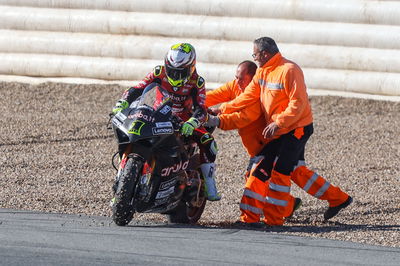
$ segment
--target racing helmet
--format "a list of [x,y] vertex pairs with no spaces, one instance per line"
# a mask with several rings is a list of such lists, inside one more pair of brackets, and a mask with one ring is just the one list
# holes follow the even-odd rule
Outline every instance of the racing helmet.
[[172,45],[166,56],[164,61],[166,71],[166,75],[170,84],[175,87],[179,87],[185,84],[188,80],[195,70],[196,59],[196,55],[194,47],[188,43],[180,43]]

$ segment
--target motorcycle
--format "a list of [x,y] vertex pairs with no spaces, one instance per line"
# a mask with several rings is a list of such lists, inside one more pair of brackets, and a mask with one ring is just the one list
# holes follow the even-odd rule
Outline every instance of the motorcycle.
[[[139,97],[126,108],[111,118],[111,125],[118,144],[119,168],[116,167],[113,159],[113,165],[117,170],[116,182],[113,188],[115,193],[112,202],[112,219],[118,226],[125,226],[132,220],[135,213],[159,213],[168,215],[169,222],[194,224],[199,220],[204,210],[206,202],[203,179],[199,167],[200,161],[199,150],[195,142],[183,136],[178,132],[183,122],[172,113],[172,102],[167,91],[155,82],[147,86]],[[156,102],[156,95],[164,97],[162,102]]]

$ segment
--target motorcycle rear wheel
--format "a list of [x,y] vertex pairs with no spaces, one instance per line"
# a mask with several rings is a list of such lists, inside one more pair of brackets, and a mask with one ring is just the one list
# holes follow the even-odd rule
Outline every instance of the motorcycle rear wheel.
[[[172,223],[195,224],[200,219],[205,207],[207,201],[204,194],[203,190],[200,194],[200,203],[197,208],[197,206],[190,206],[189,203],[182,199],[178,205],[175,209],[168,213],[168,222]],[[199,169],[200,161],[200,154],[195,154],[190,160],[189,164],[188,169],[197,169],[197,173],[200,175]]]
[[115,223],[119,226],[124,226],[128,224],[132,220],[135,210],[133,209],[132,200],[134,192],[134,189],[138,179],[142,163],[134,158],[128,158],[128,159],[119,179],[118,186],[116,190],[115,197],[115,202],[112,208],[112,218]]
[[202,200],[201,204],[199,207],[195,206],[189,206],[189,204],[183,200],[179,202],[178,206],[172,211],[168,214],[168,220],[171,224],[172,223],[195,224],[200,219],[205,207],[206,203],[206,198],[204,197],[200,200]]

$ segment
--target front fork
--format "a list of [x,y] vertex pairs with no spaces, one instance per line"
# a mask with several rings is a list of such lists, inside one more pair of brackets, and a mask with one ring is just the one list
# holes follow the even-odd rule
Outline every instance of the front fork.
[[116,189],[118,185],[119,179],[121,173],[125,167],[128,159],[130,158],[128,157],[137,157],[141,159],[139,160],[143,160],[143,159],[140,155],[134,154],[132,154],[132,146],[133,145],[129,144],[125,146],[123,151],[119,151],[120,156],[118,158],[118,165],[117,174],[115,178],[115,182],[113,186],[113,190],[115,194],[116,190]]

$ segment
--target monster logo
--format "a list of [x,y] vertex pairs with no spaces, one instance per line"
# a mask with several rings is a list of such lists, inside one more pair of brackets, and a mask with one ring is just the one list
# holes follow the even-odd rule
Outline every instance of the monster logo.
[[135,121],[134,121],[128,131],[128,133],[138,135],[140,136],[141,135],[141,131],[142,127],[146,124],[144,122],[137,120]]
[[170,48],[173,50],[180,50],[186,53],[190,53],[192,50],[193,49],[191,45],[187,43],[179,43],[174,45]]

